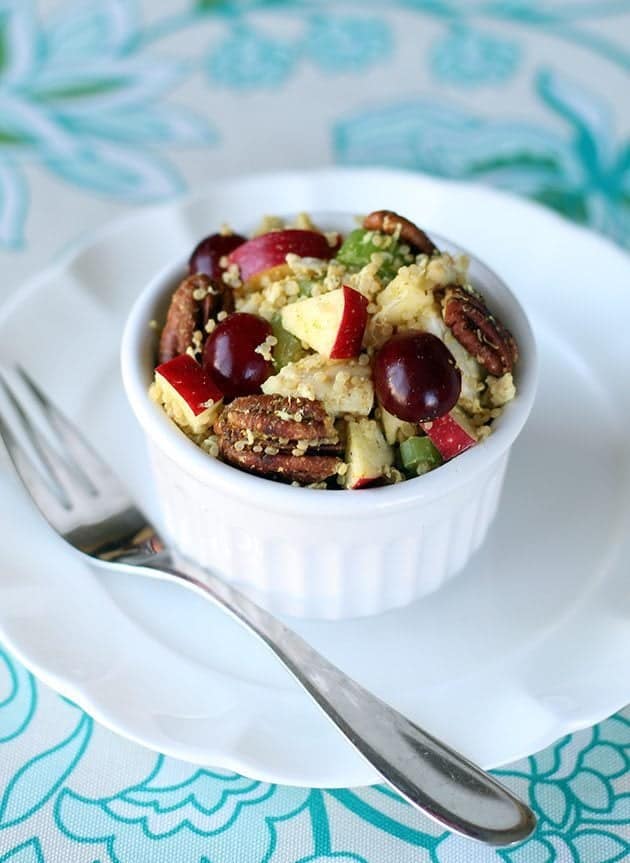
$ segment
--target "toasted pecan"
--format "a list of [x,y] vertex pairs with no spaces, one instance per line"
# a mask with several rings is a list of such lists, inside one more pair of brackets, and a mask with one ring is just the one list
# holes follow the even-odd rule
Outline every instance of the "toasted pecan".
[[204,274],[193,274],[184,279],[173,293],[164,326],[160,338],[158,353],[159,362],[164,363],[185,352],[193,343],[193,333],[198,330],[205,334],[205,327],[208,321],[222,311],[231,312],[234,308],[234,301],[231,289],[226,285],[217,283]]
[[225,461],[244,470],[269,478],[283,480],[287,482],[295,482],[305,485],[322,482],[336,474],[341,459],[335,456],[311,454],[296,456],[291,453],[283,452],[272,454],[254,452],[253,449],[238,451],[232,443],[224,441],[220,446],[220,452]]
[[243,469],[266,477],[304,484],[317,483],[335,475],[341,462],[338,455],[340,444],[332,419],[325,411],[321,402],[304,398],[262,394],[237,398],[225,408],[214,427],[221,456],[227,462]]
[[439,250],[425,232],[412,222],[392,211],[386,210],[378,210],[371,213],[364,218],[363,227],[368,230],[373,230],[389,234],[393,234],[399,231],[400,239],[409,245],[413,253],[422,253],[430,255]]
[[320,401],[299,397],[287,397],[275,394],[269,395],[260,394],[237,398],[228,405],[222,415],[222,422],[233,428],[248,429],[257,436],[280,438],[296,441],[305,440],[311,442],[317,440],[337,441],[338,437],[331,418]]
[[489,310],[481,296],[473,290],[457,285],[450,285],[445,289],[442,307],[444,320],[459,343],[492,375],[499,376],[512,371],[519,355],[517,343],[509,330]]

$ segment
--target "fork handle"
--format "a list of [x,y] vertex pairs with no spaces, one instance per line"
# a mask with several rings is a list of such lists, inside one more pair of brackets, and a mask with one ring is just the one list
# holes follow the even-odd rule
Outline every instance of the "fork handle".
[[168,552],[162,552],[141,568],[146,576],[168,579],[187,586],[222,608],[262,640],[345,737],[387,783],[412,805],[450,830],[495,846],[508,845],[522,840],[532,832],[536,823],[532,811],[499,782],[467,759],[436,739],[365,689],[318,653],[298,635],[239,591],[201,568]]

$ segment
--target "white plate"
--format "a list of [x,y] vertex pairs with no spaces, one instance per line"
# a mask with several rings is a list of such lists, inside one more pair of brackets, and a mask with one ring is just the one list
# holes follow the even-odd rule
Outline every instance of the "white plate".
[[[363,212],[387,205],[473,250],[502,276],[520,297],[532,317],[539,342],[543,374],[537,404],[510,463],[502,509],[485,545],[462,575],[436,594],[407,609],[370,619],[333,623],[300,622],[296,627],[333,661],[426,728],[485,766],[496,766],[543,747],[565,733],[601,719],[630,701],[630,530],[630,395],[627,327],[630,319],[630,262],[619,248],[533,205],[487,189],[392,171],[330,171],[247,178],[215,184],[205,195],[166,207],[142,211],[112,226],[19,292],[0,320],[0,362],[21,361],[84,428],[152,515],[155,507],[140,433],[123,398],[118,368],[119,338],[127,308],[150,275],[223,221],[248,225],[256,213],[333,210]],[[378,779],[259,645],[209,605],[168,585],[94,573],[46,529],[7,468],[0,473],[2,540],[0,551],[0,637],[36,675],[72,699],[107,726],[150,747],[184,759],[229,768],[261,779],[312,786],[354,786]]]

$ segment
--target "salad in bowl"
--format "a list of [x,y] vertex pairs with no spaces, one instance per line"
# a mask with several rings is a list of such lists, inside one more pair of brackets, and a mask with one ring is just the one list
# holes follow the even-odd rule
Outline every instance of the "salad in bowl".
[[219,224],[152,280],[140,294],[129,315],[122,344],[122,370],[126,393],[147,440],[165,533],[182,554],[239,585],[274,612],[332,619],[371,614],[406,604],[437,589],[464,566],[483,541],[498,509],[509,453],[531,410],[538,376],[533,333],[521,305],[501,279],[474,256],[390,210],[376,210],[363,217],[334,213],[265,218],[252,232]]
[[268,217],[252,237],[246,238],[227,227],[202,239],[189,257],[188,274],[173,290],[164,322],[158,322],[160,336],[151,395],[173,421],[206,453],[235,467],[272,480],[319,489],[358,489],[400,482],[430,472],[484,440],[516,391],[514,373],[519,354],[516,340],[468,278],[468,257],[440,250],[422,229],[393,211],[372,211],[346,236],[319,228],[304,214],[292,224]]

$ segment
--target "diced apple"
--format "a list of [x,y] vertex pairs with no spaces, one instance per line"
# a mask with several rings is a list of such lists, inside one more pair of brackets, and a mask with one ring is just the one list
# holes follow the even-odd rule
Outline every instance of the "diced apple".
[[378,319],[393,326],[401,326],[419,317],[423,312],[434,308],[434,299],[430,284],[426,275],[425,269],[415,264],[400,268],[396,276],[379,294],[377,300],[379,308],[377,315]]
[[238,266],[241,279],[248,289],[257,290],[260,285],[260,278],[267,272],[275,279],[288,274],[289,269],[285,262],[287,254],[292,253],[304,257],[330,259],[334,253],[334,248],[329,245],[325,235],[315,231],[294,229],[273,231],[254,237],[236,248],[229,256],[229,263]]
[[363,336],[368,318],[368,299],[362,294],[346,285],[333,291],[286,305],[282,310],[282,324],[286,330],[323,356],[333,359],[345,359],[355,357],[360,353]]
[[215,420],[221,406],[223,395],[209,374],[188,354],[183,354],[155,368],[154,381],[151,394],[155,401],[161,404],[167,414],[183,429],[198,435],[206,432]]
[[419,424],[438,450],[444,461],[450,460],[475,445],[477,441],[474,430],[462,413],[456,407],[453,411],[434,420]]
[[390,413],[381,405],[380,407],[381,417],[381,421],[387,442],[391,445],[402,442],[407,439],[417,434],[417,426],[414,424],[401,419]]
[[357,489],[364,488],[379,482],[385,475],[386,469],[393,464],[393,451],[385,439],[377,421],[363,418],[356,421],[352,420],[347,423],[347,430],[345,460],[348,467],[343,479],[346,488]]
[[309,354],[300,360],[287,364],[275,375],[268,378],[262,385],[263,392],[267,394],[278,394],[286,396],[298,396],[320,400],[329,414],[336,415],[353,414],[366,417],[372,409],[374,396],[370,365],[362,365],[356,360],[329,360],[317,354]]

